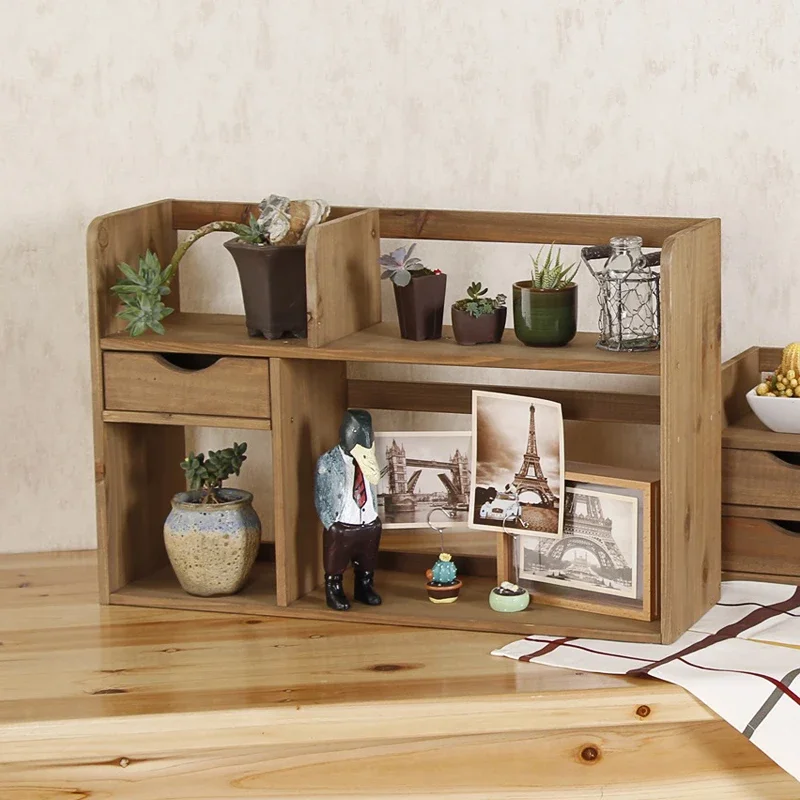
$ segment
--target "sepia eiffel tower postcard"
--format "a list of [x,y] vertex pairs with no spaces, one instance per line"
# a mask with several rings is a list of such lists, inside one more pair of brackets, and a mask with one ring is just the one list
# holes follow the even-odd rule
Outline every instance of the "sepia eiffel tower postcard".
[[564,437],[561,404],[546,400],[511,394],[475,390],[472,394],[472,472],[469,517],[470,528],[487,530],[504,530],[509,533],[526,533],[558,539],[563,535],[564,515]]

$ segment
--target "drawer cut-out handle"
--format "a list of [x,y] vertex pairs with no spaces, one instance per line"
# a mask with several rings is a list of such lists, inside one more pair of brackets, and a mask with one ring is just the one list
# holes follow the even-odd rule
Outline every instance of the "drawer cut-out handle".
[[770,455],[774,458],[790,466],[800,466],[800,452],[778,451],[770,451]]
[[214,365],[223,356],[203,354],[177,353],[157,353],[156,357],[167,364],[186,371],[201,371]]
[[771,525],[779,530],[779,531],[788,535],[800,537],[800,520],[767,520]]

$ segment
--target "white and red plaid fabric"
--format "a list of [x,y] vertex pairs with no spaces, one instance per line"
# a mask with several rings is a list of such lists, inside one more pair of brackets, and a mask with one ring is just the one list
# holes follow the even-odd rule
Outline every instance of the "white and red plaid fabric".
[[800,587],[756,582],[732,581],[723,583],[721,601],[672,645],[644,644],[533,635],[496,650],[493,654],[552,666],[593,672],[657,678],[682,686],[743,734],[792,776],[800,779],[800,650],[794,648],[800,646]]

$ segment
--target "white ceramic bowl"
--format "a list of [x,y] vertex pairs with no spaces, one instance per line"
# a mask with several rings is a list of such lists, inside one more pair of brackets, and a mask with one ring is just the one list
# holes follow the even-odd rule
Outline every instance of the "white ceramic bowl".
[[761,422],[772,431],[783,433],[800,434],[800,398],[774,397],[756,395],[755,387],[747,393],[746,398],[751,409]]

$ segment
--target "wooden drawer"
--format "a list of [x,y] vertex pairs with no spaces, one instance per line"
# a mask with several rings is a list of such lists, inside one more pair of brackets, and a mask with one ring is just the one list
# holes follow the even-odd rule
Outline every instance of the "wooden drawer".
[[779,520],[739,517],[723,517],[722,524],[722,570],[728,572],[761,574],[767,576],[788,576],[800,579],[800,520]]
[[722,473],[723,503],[782,508],[800,508],[800,453],[777,452],[723,448],[722,455]]
[[104,370],[105,408],[110,410],[141,411],[237,417],[266,418],[270,417],[269,382],[269,359],[227,357],[189,356],[162,356],[157,354],[105,352],[103,358]]

